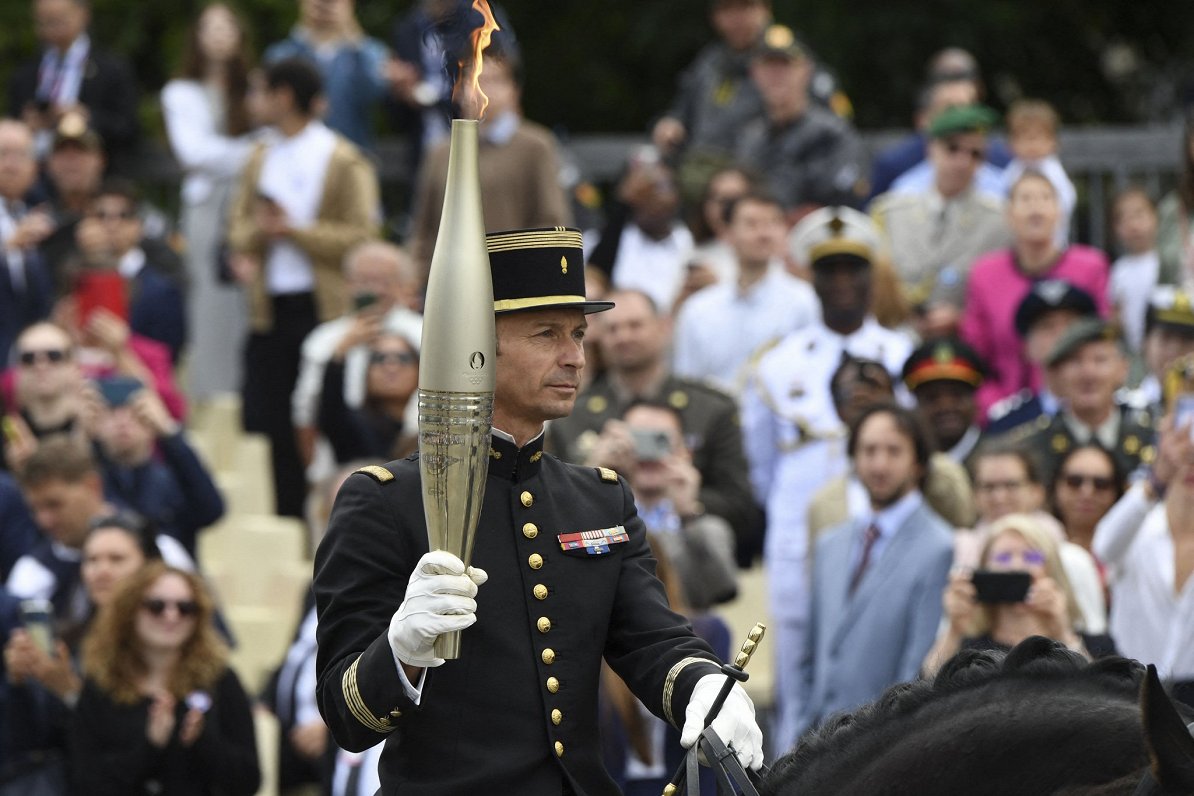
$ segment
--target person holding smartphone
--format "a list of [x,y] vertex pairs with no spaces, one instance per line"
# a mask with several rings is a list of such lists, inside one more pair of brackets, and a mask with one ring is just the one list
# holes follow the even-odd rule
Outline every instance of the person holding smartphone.
[[921,671],[929,678],[952,656],[963,649],[991,649],[1008,650],[1030,636],[1039,635],[1054,639],[1089,659],[1117,654],[1110,636],[1083,633],[1078,630],[1082,614],[1067,577],[1055,539],[1035,518],[1026,514],[1011,514],[995,522],[982,552],[980,569],[972,572],[959,569],[952,572],[942,600],[948,628],[938,639],[926,657]]

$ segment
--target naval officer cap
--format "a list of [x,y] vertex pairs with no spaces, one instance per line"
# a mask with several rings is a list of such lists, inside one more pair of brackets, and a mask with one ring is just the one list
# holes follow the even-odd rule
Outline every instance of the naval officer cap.
[[1057,366],[1072,357],[1085,345],[1092,342],[1104,341],[1120,343],[1121,339],[1117,328],[1103,319],[1096,316],[1078,320],[1073,323],[1063,332],[1055,345],[1046,358],[1045,364],[1050,367]]
[[824,207],[806,215],[793,229],[789,235],[789,250],[797,262],[811,267],[832,257],[843,256],[859,259],[868,263],[873,262],[879,249],[879,238],[877,228],[869,216],[848,207]]
[[499,313],[551,308],[579,308],[586,314],[607,310],[615,306],[611,301],[589,301],[585,294],[585,261],[580,230],[571,228],[552,227],[488,233],[486,239],[494,292],[494,312]]
[[1194,307],[1190,294],[1181,288],[1170,285],[1163,285],[1155,288],[1150,296],[1146,317],[1146,329],[1150,331],[1156,328],[1162,328],[1174,332],[1186,338],[1194,338]]
[[1087,292],[1067,281],[1059,279],[1047,279],[1035,282],[1027,295],[1021,301],[1017,308],[1014,318],[1015,329],[1021,338],[1025,337],[1034,325],[1049,312],[1064,310],[1071,311],[1081,316],[1097,316],[1097,308],[1094,298]]
[[807,57],[807,52],[790,27],[780,24],[772,24],[766,28],[762,37],[752,54],[755,59],[776,59],[794,61],[802,59]]

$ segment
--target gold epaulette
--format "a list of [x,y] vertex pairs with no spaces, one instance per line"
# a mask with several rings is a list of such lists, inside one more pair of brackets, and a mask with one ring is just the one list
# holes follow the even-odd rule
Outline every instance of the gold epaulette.
[[384,467],[379,465],[368,465],[355,470],[354,473],[360,473],[368,475],[372,477],[380,483],[387,483],[395,479],[395,475],[391,471]]

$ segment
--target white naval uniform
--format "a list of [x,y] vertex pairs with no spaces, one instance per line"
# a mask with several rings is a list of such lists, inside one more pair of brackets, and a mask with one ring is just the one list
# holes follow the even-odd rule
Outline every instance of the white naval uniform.
[[757,497],[766,505],[767,519],[764,558],[767,573],[771,616],[775,628],[777,720],[773,735],[775,752],[782,753],[793,743],[801,702],[798,672],[808,614],[807,554],[808,542],[807,509],[815,492],[824,484],[847,471],[846,431],[833,406],[829,380],[840,364],[843,352],[882,363],[898,384],[900,370],[913,349],[909,337],[882,327],[870,316],[856,333],[844,337],[830,330],[820,321],[791,333],[761,357],[749,377],[742,400],[743,435]]

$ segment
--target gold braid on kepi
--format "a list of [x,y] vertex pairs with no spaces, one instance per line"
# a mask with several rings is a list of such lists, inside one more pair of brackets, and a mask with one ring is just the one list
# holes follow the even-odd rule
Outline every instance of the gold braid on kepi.
[[607,310],[613,306],[613,302],[588,300],[585,291],[585,262],[581,232],[576,229],[561,227],[491,232],[486,237],[486,246],[490,262],[494,296],[494,311],[499,313],[552,308],[577,307],[587,314]]

